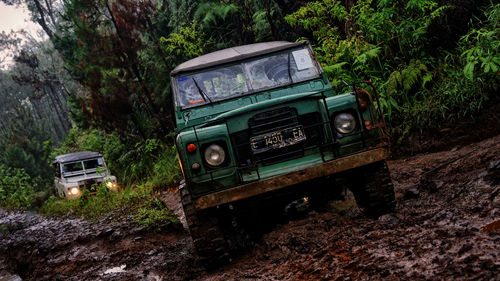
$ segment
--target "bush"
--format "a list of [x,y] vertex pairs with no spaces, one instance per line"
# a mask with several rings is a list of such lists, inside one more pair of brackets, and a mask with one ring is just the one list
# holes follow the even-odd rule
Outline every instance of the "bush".
[[68,217],[78,217],[90,220],[96,220],[109,215],[116,217],[127,216],[131,216],[137,224],[150,228],[157,227],[162,228],[168,224],[179,222],[174,213],[165,207],[158,197],[154,193],[152,188],[145,185],[138,186],[135,188],[130,188],[120,191],[115,191],[107,189],[104,185],[98,187],[95,196],[85,192],[80,197],[70,200],[58,198],[54,196],[50,197],[44,204],[40,210],[41,213],[49,216]]
[[7,168],[4,166],[0,166],[0,206],[5,208],[26,209],[30,209],[35,195],[34,189],[31,178],[23,169],[15,168]]
[[48,199],[43,205],[40,211],[43,214],[55,216],[74,216],[92,220],[100,218],[108,214],[112,211],[120,207],[124,202],[123,198],[124,194],[116,191],[108,190],[104,185],[100,185],[95,195],[91,196],[89,190],[84,190],[81,196],[75,199],[63,199],[53,196]]
[[175,146],[171,146],[169,147],[164,147],[161,152],[154,164],[154,175],[149,181],[153,188],[157,188],[156,189],[167,186],[173,186],[177,184],[181,178],[180,168],[177,157],[177,152]]
[[51,156],[54,158],[58,155],[87,150],[90,151],[103,152],[106,141],[106,135],[104,131],[96,129],[83,130],[76,128],[72,128],[69,132],[62,144],[52,152]]
[[177,159],[176,151],[175,147],[164,144],[157,139],[148,139],[143,142],[136,143],[135,148],[129,151],[117,160],[124,169],[122,174],[123,180],[128,186],[134,183],[147,183],[155,188],[159,188],[167,186],[175,185],[180,178],[180,170]]
[[137,209],[137,213],[133,217],[134,222],[147,228],[156,231],[160,231],[166,228],[172,224],[172,223],[176,224],[180,223],[178,219],[172,211],[165,207],[162,201],[157,198],[148,201]]
[[[456,30],[456,41],[438,45],[435,36],[437,22],[446,22],[446,15],[457,12],[466,6],[475,6],[469,1],[452,3],[461,7],[446,5],[447,1],[418,0],[414,1],[376,1],[368,0],[356,1],[353,7],[346,9],[341,1],[321,0],[308,3],[293,14],[286,16],[285,20],[299,32],[312,35],[310,39],[326,73],[340,94],[349,90],[342,80],[352,82],[372,78],[380,93],[383,111],[393,128],[392,134],[399,142],[413,132],[431,132],[443,122],[453,122],[463,118],[471,119],[481,111],[489,100],[496,97],[500,86],[500,34],[497,29],[500,18],[500,4],[485,6],[478,6],[469,12],[468,18],[460,18],[461,22],[470,22],[469,26],[461,24],[461,30]],[[483,8],[484,16],[473,14]]]

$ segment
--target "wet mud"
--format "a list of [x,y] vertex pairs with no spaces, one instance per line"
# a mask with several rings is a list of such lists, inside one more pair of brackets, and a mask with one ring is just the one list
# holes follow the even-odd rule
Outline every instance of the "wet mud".
[[[167,231],[163,233],[155,233],[136,227],[126,217],[118,221],[109,217],[95,223],[75,219],[65,220],[45,218],[35,214],[0,211],[0,280],[399,280],[499,280],[500,264],[500,135],[479,142],[457,145],[450,149],[432,153],[422,153],[388,162],[395,187],[398,205],[395,213],[385,215],[375,220],[364,217],[356,206],[351,193],[342,201],[331,202],[326,210],[309,212],[300,218],[276,225],[250,248],[219,269],[207,271],[197,261],[191,241],[186,230]],[[162,192],[163,201],[182,218],[182,213],[176,193]]]

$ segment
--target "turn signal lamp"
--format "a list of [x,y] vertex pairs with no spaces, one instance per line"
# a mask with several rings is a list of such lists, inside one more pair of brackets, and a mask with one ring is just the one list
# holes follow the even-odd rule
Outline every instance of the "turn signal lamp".
[[197,148],[195,144],[191,143],[192,144],[188,144],[187,147],[187,151],[191,153],[195,151],[196,151]]

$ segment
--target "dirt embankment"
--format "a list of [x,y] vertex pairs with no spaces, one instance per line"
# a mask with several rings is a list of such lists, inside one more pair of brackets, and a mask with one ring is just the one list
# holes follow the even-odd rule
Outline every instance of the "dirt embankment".
[[[362,216],[349,195],[345,201],[332,203],[328,211],[320,213],[311,211],[304,217],[276,227],[260,239],[254,247],[233,260],[231,264],[209,273],[197,264],[190,238],[185,231],[169,233],[149,233],[143,229],[133,227],[126,219],[119,222],[105,219],[94,225],[80,220],[53,220],[34,215],[0,211],[0,278],[17,275],[24,280],[326,280],[410,280],[421,279],[458,280],[499,280],[500,260],[500,135],[483,141],[440,152],[418,155],[389,162],[398,200],[397,212],[373,220]],[[164,193],[166,204],[179,211],[176,194]]]

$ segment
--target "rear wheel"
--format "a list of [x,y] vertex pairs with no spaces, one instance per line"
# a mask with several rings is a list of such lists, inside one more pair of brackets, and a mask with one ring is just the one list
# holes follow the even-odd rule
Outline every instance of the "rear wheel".
[[186,187],[185,181],[184,180],[180,182],[179,190],[184,211],[187,223],[193,242],[195,249],[203,264],[210,268],[216,267],[228,261],[229,259],[229,255],[225,240],[220,225],[217,215],[216,210],[210,210],[196,211],[193,205],[190,193]]
[[394,212],[396,205],[394,190],[394,188],[387,165],[385,161],[374,163],[358,169],[354,171],[355,174],[351,176],[349,186],[355,198],[357,205],[366,216],[376,218],[384,214]]

